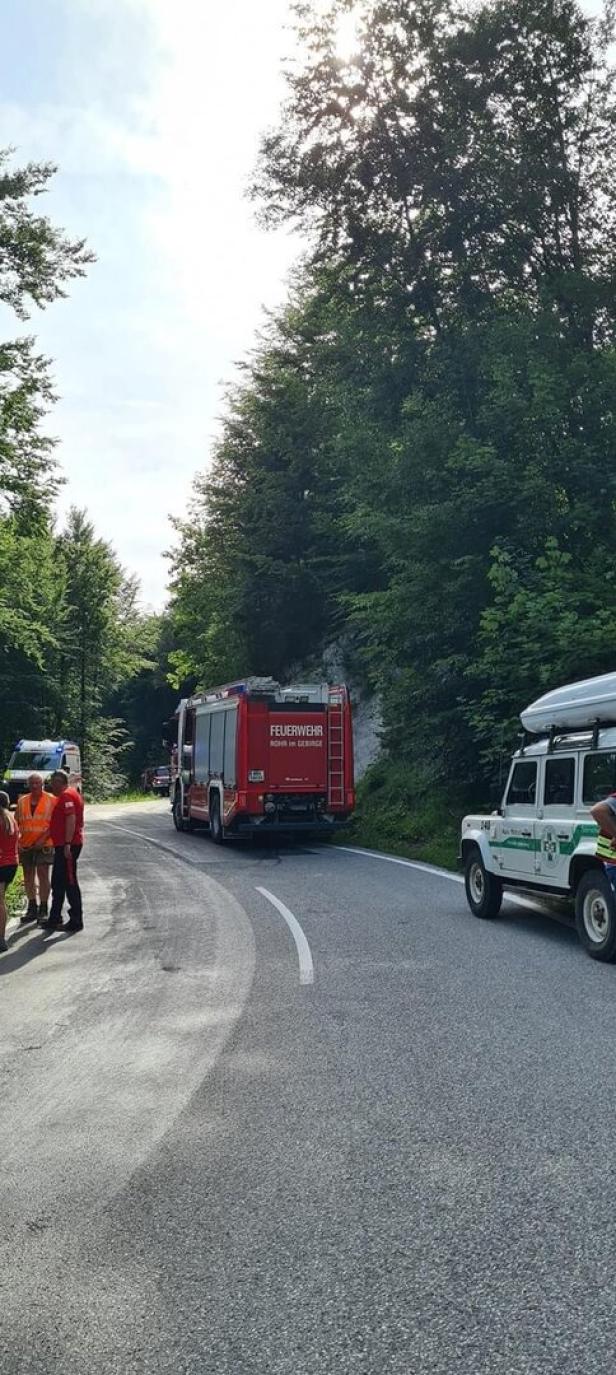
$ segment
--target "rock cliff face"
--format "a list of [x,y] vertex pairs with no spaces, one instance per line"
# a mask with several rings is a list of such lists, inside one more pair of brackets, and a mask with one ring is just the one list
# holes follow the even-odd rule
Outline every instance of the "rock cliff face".
[[350,683],[353,706],[353,723],[355,778],[358,782],[381,753],[380,732],[382,725],[380,703],[377,697],[359,698]]
[[[355,682],[345,663],[344,647],[339,642],[329,646],[324,650],[318,671],[324,679],[330,682],[346,682],[350,688],[353,710],[353,724],[355,777],[358,782],[381,753],[381,743],[382,717],[380,699],[373,695],[369,695]],[[305,668],[295,675],[298,679],[314,675],[314,667],[308,675]]]

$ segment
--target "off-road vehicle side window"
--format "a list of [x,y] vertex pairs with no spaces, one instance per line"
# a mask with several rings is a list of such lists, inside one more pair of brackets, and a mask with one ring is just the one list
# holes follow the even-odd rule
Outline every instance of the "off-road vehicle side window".
[[587,755],[584,764],[583,793],[583,801],[585,806],[592,806],[612,793],[616,791],[616,751],[603,751]]
[[574,802],[575,790],[575,757],[553,758],[546,761],[545,775],[544,806],[572,806]]
[[517,761],[513,771],[506,798],[506,804],[511,806],[516,805],[534,804],[536,800],[537,782],[537,761]]

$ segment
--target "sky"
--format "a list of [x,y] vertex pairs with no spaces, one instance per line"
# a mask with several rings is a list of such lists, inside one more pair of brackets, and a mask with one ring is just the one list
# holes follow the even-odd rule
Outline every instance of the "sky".
[[[113,543],[126,568],[140,576],[145,604],[162,607],[168,568],[163,555],[173,538],[168,516],[186,514],[193,475],[207,466],[224,404],[223,389],[254,342],[264,307],[273,308],[283,300],[288,273],[302,246],[288,234],[261,231],[244,193],[255,163],[261,132],[275,122],[283,93],[282,58],[292,49],[288,0],[3,0],[0,58],[0,146],[15,145],[17,160],[52,160],[60,168],[41,207],[74,237],[86,237],[98,258],[85,280],[71,284],[69,298],[33,315],[28,325],[53,363],[59,400],[49,420],[66,480],[60,501],[60,518],[70,504],[87,507],[99,533]],[[1,319],[2,338],[14,337],[20,326]],[[584,8],[596,14],[601,0],[584,0]],[[353,39],[346,30],[341,36],[341,52]]]
[[[60,499],[60,515],[71,503],[87,507],[99,533],[112,541],[126,567],[140,576],[146,604],[162,605],[168,566],[162,556],[172,537],[168,516],[185,514],[193,475],[206,466],[223,407],[223,386],[254,341],[264,306],[273,307],[284,298],[287,274],[301,247],[288,234],[260,231],[245,193],[263,129],[275,122],[283,90],[281,63],[291,44],[286,0],[11,0],[4,0],[0,60],[0,146],[16,146],[16,161],[50,159],[60,168],[40,208],[73,236],[85,236],[98,257],[85,280],[71,284],[68,299],[32,315],[27,325],[51,359],[60,399],[48,421],[67,482]],[[21,326],[2,319],[2,338],[16,335]]]

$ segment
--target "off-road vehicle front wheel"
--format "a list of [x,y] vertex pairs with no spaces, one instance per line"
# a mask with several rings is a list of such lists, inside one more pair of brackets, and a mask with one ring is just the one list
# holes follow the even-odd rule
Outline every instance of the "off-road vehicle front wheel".
[[503,898],[503,884],[501,880],[486,869],[478,846],[474,845],[467,850],[465,865],[465,887],[468,904],[475,916],[484,920],[497,918],[500,912]]

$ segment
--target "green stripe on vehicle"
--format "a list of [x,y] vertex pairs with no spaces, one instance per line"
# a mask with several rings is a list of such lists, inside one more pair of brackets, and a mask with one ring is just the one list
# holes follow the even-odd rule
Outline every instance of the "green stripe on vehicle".
[[[489,839],[489,845],[491,849],[517,850],[536,853],[541,851],[546,832],[543,828],[540,837],[532,837],[510,836],[499,840]],[[573,854],[583,839],[596,837],[598,829],[596,823],[583,823],[576,826],[569,840],[559,842],[559,853],[563,856],[569,856]],[[560,823],[556,822],[549,822],[552,829]],[[538,823],[543,827],[546,823]]]
[[538,839],[511,836],[499,841],[493,840],[489,841],[490,848],[496,849],[521,850],[535,852],[541,850],[541,843]]
[[569,841],[560,842],[559,850],[562,855],[571,855],[576,849],[582,839],[597,836],[598,830],[596,823],[586,823],[576,826]]

